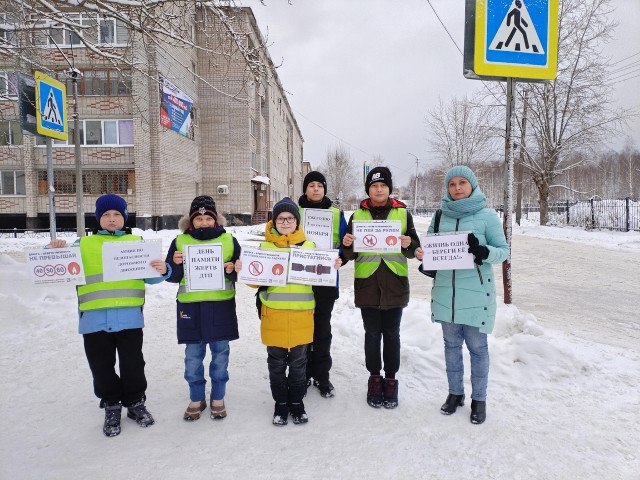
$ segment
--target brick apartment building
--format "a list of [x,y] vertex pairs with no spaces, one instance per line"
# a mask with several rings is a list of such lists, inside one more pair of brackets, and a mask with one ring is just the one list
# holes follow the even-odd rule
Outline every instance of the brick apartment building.
[[[59,228],[76,228],[76,209],[72,82],[64,72],[70,70],[65,55],[84,76],[78,81],[78,112],[80,121],[83,180],[83,206],[87,227],[95,226],[94,211],[95,200],[104,193],[116,193],[127,200],[131,214],[128,225],[146,229],[176,228],[178,219],[187,212],[191,201],[198,194],[210,194],[231,224],[261,223],[267,219],[273,203],[286,194],[297,200],[308,165],[303,163],[303,138],[267,50],[250,8],[232,8],[234,31],[243,33],[243,40],[255,53],[256,60],[266,67],[264,77],[258,79],[250,72],[246,57],[235,52],[231,36],[205,7],[182,19],[193,40],[192,49],[166,41],[150,44],[112,18],[69,13],[76,22],[95,27],[96,42],[106,42],[115,50],[127,48],[132,62],[145,67],[137,70],[108,60],[84,47],[72,32],[56,25],[48,30],[49,35],[11,31],[11,14],[0,16],[0,39],[20,50],[25,46],[38,57],[38,66],[32,69],[23,62],[25,55],[0,55],[0,228],[48,228],[49,220],[46,149],[43,138],[21,133],[15,71],[31,74],[36,70],[67,84],[69,141],[53,140],[53,155],[56,221]],[[177,97],[176,103],[191,107],[180,132],[168,126],[172,116],[163,103]]]

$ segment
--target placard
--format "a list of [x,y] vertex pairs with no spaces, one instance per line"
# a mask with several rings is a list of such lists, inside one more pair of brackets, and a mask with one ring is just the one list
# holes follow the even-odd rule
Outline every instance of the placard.
[[223,251],[221,244],[202,244],[198,245],[184,245],[183,255],[185,284],[188,292],[205,291],[212,291],[223,290],[225,286]]
[[251,285],[272,286],[282,286],[286,285],[287,277],[287,269],[289,257],[289,250],[274,250],[243,248],[241,254],[240,259],[242,263],[242,268],[238,275],[237,282]]
[[329,209],[319,209],[305,208],[303,211],[303,230],[307,239],[308,240],[315,243],[316,248],[328,250],[333,248],[333,211]]
[[423,260],[423,270],[443,270],[470,269],[474,268],[474,255],[468,252],[468,232],[458,232],[454,234],[450,233],[437,234],[429,235],[420,239],[422,248],[424,253]]
[[31,278],[34,285],[47,285],[65,283],[76,285],[85,285],[85,279],[84,269],[79,246],[70,246],[63,248],[37,248],[25,250],[26,259]]
[[401,222],[397,220],[382,220],[362,221],[356,220],[352,222],[353,235],[356,237],[354,241],[354,252],[393,253],[397,253],[401,252],[401,243],[400,239],[401,231]]
[[149,240],[138,242],[105,242],[102,247],[103,265],[103,281],[113,281],[159,277],[162,275],[150,265],[151,261],[161,259],[161,240]]
[[313,250],[302,248],[292,248],[290,254],[289,261],[288,282],[297,284],[312,285],[335,286],[337,281],[337,271],[334,267],[334,263],[338,257],[338,250]]

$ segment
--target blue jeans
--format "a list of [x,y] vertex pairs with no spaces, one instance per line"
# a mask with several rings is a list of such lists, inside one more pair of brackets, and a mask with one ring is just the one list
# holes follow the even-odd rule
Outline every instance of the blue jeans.
[[[199,343],[197,344],[186,344],[185,349],[185,371],[184,378],[189,383],[190,399],[194,403],[205,399],[205,389],[206,381],[204,375],[204,367],[203,363],[206,353],[206,343]],[[230,348],[228,339],[223,341],[212,342],[208,344],[211,352],[211,361],[209,365],[209,375],[212,385],[210,398],[213,400],[220,400],[224,398],[226,389],[226,384],[229,379],[228,370],[228,365]]]
[[478,328],[466,325],[441,322],[443,334],[447,377],[450,394],[460,395],[464,394],[464,368],[462,350],[462,345],[464,341],[470,354],[472,394],[472,400],[481,401],[486,401],[486,393],[488,381],[489,365],[489,357],[487,335],[479,332]]

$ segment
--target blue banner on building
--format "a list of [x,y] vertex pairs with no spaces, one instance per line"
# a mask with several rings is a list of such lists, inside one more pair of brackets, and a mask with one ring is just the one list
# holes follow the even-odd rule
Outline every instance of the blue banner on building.
[[184,136],[193,139],[193,125],[191,111],[193,100],[163,76],[159,76],[161,97],[160,114],[160,119],[161,125],[179,133]]

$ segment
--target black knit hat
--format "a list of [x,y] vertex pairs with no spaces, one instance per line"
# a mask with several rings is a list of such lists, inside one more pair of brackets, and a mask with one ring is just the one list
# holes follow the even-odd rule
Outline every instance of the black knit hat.
[[296,224],[299,225],[300,223],[300,213],[297,205],[293,201],[290,197],[285,197],[275,204],[273,208],[272,217],[273,222],[275,223],[278,216],[280,214],[283,212],[288,212],[294,215],[296,219]]
[[369,194],[369,189],[372,184],[378,182],[382,182],[386,184],[389,188],[389,193],[391,194],[393,190],[392,178],[390,170],[386,167],[376,167],[371,169],[367,175],[365,183],[365,190],[368,196]]
[[212,197],[204,195],[198,196],[192,201],[189,213],[189,219],[192,220],[195,216],[200,215],[208,215],[212,217],[217,223],[217,214],[215,202]]
[[317,171],[310,171],[305,177],[303,181],[303,194],[306,194],[307,186],[312,182],[318,182],[322,184],[324,189],[325,196],[327,192],[327,185],[326,180],[323,174]]
[[100,222],[100,218],[106,211],[111,210],[115,210],[121,213],[126,223],[128,216],[127,204],[125,200],[117,195],[113,194],[108,194],[100,197],[96,200],[95,215],[99,224]]

